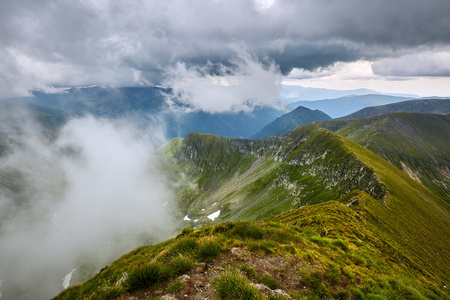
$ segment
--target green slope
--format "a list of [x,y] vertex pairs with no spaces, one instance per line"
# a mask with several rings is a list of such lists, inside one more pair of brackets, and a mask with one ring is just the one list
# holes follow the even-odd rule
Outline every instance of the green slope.
[[[199,299],[289,299],[281,296],[275,296],[274,289],[282,289],[294,299],[316,298],[352,299],[446,299],[450,294],[444,286],[448,286],[448,270],[438,269],[428,264],[430,257],[425,256],[419,261],[415,261],[416,248],[397,243],[399,238],[383,227],[390,209],[363,192],[355,191],[340,199],[293,210],[265,221],[253,222],[229,222],[196,230],[184,230],[175,238],[160,244],[141,247],[120,258],[84,284],[72,287],[60,294],[54,299],[158,299],[164,295],[179,298]],[[257,291],[249,283],[268,285],[270,289]],[[189,277],[177,277],[184,274]]]
[[[448,289],[450,274],[448,263],[450,256],[450,205],[386,161],[349,139],[313,125],[305,125],[286,135],[259,141],[232,139],[194,133],[184,139],[173,140],[164,148],[166,163],[180,193],[179,202],[185,211],[200,218],[210,212],[202,212],[200,208],[213,201],[218,202],[208,210],[229,209],[218,218],[222,220],[245,219],[257,219],[273,215],[264,221],[228,222],[212,226],[205,222],[197,230],[185,229],[176,238],[157,245],[141,247],[119,259],[83,285],[73,287],[60,294],[56,299],[156,299],[166,294],[193,299],[207,297],[216,299],[241,298],[245,294],[248,299],[286,299],[267,290],[258,292],[248,282],[263,283],[274,288],[281,288],[295,299],[313,298],[362,299],[445,299],[450,297]],[[190,279],[183,281],[176,276],[187,273]],[[288,211],[289,207],[305,206]]]
[[374,203],[369,207],[373,215],[377,220],[377,228],[382,234],[382,239],[386,241],[390,239],[399,245],[401,252],[408,256],[409,263],[419,270],[433,270],[435,276],[440,275],[440,279],[444,282],[450,278],[450,268],[446,262],[450,257],[450,242],[448,238],[450,231],[450,205],[404,173],[372,152],[341,136],[347,148],[355,153],[365,163],[371,166],[380,177],[380,179],[389,191],[388,196],[380,205]]
[[363,163],[352,153],[345,148],[338,136],[315,125],[305,125],[285,135],[261,140],[232,139],[211,135],[192,133],[184,139],[173,140],[163,150],[165,159],[164,164],[170,178],[176,184],[175,188],[178,193],[178,203],[182,212],[192,220],[206,221],[209,214],[221,210],[219,220],[259,219],[278,214],[288,209],[309,205],[338,198],[355,189],[363,190],[380,200],[386,195],[386,189],[372,169]]
[[[401,171],[378,156],[348,139],[313,125],[306,125],[295,130],[286,135],[256,141],[229,139],[210,135],[192,134],[185,139],[176,141],[177,145],[172,148],[172,157],[168,161],[171,170],[179,176],[176,180],[180,185],[180,206],[191,219],[204,220],[207,215],[219,209],[221,213],[219,220],[253,219],[262,219],[290,209],[337,199],[354,190],[363,190],[388,208],[392,207],[392,211],[383,210],[378,213],[385,216],[385,223],[392,236],[401,237],[400,244],[404,241],[421,251],[425,244],[435,250],[440,249],[444,252],[450,249],[448,241],[440,240],[432,246],[427,239],[437,233],[433,230],[441,230],[437,235],[441,238],[448,234],[449,216],[449,205]],[[437,267],[441,266],[445,263],[436,258]],[[424,257],[425,253],[420,253],[417,257]],[[435,126],[438,132],[443,127]],[[444,116],[424,116],[440,118]],[[418,231],[424,235],[417,237]]]
[[343,119],[357,119],[377,116],[388,113],[397,112],[412,112],[421,113],[444,114],[450,114],[450,99],[424,99],[422,100],[411,100],[388,104],[364,108],[358,111],[340,118]]
[[450,202],[450,115],[443,115],[412,113],[391,113],[371,118],[352,120],[334,120],[316,123],[319,125],[349,138],[377,154],[408,174],[439,196]]

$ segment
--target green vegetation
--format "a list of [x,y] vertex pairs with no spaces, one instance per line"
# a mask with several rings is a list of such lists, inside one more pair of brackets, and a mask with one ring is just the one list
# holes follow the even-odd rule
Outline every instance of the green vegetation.
[[365,119],[347,120],[333,120],[316,123],[323,127],[336,132],[352,140],[374,152],[421,183],[440,197],[450,203],[450,178],[449,174],[450,156],[450,115],[438,115],[418,113],[392,113],[384,115]]
[[396,112],[407,112],[435,114],[450,114],[450,103],[449,99],[427,99],[423,100],[411,100],[388,104],[386,105],[372,106],[364,108],[356,112],[341,118],[344,119],[356,119],[379,116],[380,115]]
[[174,293],[180,290],[184,287],[184,283],[180,280],[175,280],[175,281],[169,284],[167,288],[167,292],[170,294]]
[[258,278],[259,281],[268,287],[273,290],[281,288],[281,285],[270,275],[269,275],[266,274],[259,277]]
[[[184,180],[179,187],[182,193],[190,185],[195,197],[185,203],[190,210],[197,209],[199,215],[203,205],[216,200],[215,195],[221,194],[225,197],[213,209],[223,209],[224,202],[229,203],[229,211],[222,219],[242,219],[220,223],[204,222],[195,229],[186,228],[175,238],[160,244],[141,247],[120,258],[99,274],[82,285],[71,287],[54,299],[106,299],[108,293],[137,297],[143,294],[148,298],[162,297],[168,291],[194,296],[193,283],[175,284],[181,274],[202,278],[204,287],[211,283],[216,290],[216,295],[223,299],[284,299],[283,294],[274,294],[273,288],[281,288],[294,299],[445,299],[450,297],[448,289],[450,246],[450,205],[404,173],[375,154],[346,138],[309,124],[292,132],[288,136],[256,141],[235,140],[195,134],[190,138],[204,145],[194,151],[193,141],[176,140],[177,145],[169,144],[178,155],[179,165],[167,163],[173,170],[184,170]],[[146,280],[147,276],[137,276],[138,288],[129,289],[130,279],[141,266],[158,266],[158,280]],[[240,167],[232,164],[221,170],[229,162],[202,150],[209,146],[225,151],[221,154],[233,158],[235,163],[244,162]],[[293,194],[299,190],[308,195],[308,202],[302,202],[302,196]],[[206,162],[199,156],[211,156],[212,160]],[[305,204],[311,204],[297,209],[288,209]],[[269,288],[257,289],[262,283]],[[241,220],[264,218],[259,221]],[[196,180],[193,188],[192,179]]]
[[174,257],[170,262],[170,263],[174,268],[175,269],[177,274],[182,274],[186,273],[190,270],[195,266],[195,260],[190,256],[184,256],[180,253],[179,255]]
[[200,260],[205,261],[210,261],[219,255],[221,249],[219,245],[216,241],[207,241],[199,247],[198,252],[198,256]]
[[230,300],[239,299],[247,300],[254,299],[262,299],[262,296],[258,289],[250,284],[250,281],[238,272],[234,271],[229,271],[217,277],[213,282],[216,287],[217,292],[218,296],[222,299]]
[[[206,220],[206,216],[220,209],[219,221],[240,220],[259,220],[279,214],[290,209],[336,199],[355,189],[363,190],[380,200],[387,191],[372,169],[358,159],[335,134],[314,125],[306,125],[285,135],[262,140],[233,139],[198,133],[193,133],[184,139],[176,139],[167,144],[160,151],[167,174],[172,181],[177,183],[178,196],[177,201],[181,211],[192,219]],[[197,225],[192,222],[188,226]]]
[[[269,295],[255,289],[249,282],[264,284],[271,289],[282,288],[295,299],[310,297],[344,299],[442,299],[449,295],[445,288],[447,267],[440,269],[430,264],[431,257],[423,256],[421,264],[415,262],[416,249],[409,249],[383,229],[383,217],[377,215],[372,208],[380,203],[365,193],[356,191],[340,199],[290,211],[262,222],[230,222],[195,230],[185,231],[176,238],[158,245],[141,247],[119,259],[98,275],[84,284],[70,288],[55,299],[79,299],[84,297],[94,299],[103,295],[104,291],[123,292],[130,291],[130,278],[137,277],[136,286],[156,296],[161,296],[157,291],[178,292],[186,286],[178,282],[175,274],[182,274],[181,270],[190,275],[203,271],[195,271],[195,265],[190,268],[178,268],[178,272],[165,272],[151,261],[157,261],[176,269],[177,262],[185,258],[181,253],[186,250],[182,245],[193,244],[192,240],[198,240],[190,261],[201,267],[201,255],[195,254],[202,248],[215,248],[213,241],[221,245],[219,255],[208,263],[211,273],[216,275],[210,279],[217,290],[218,296],[224,299],[234,299],[241,297],[256,297],[260,299],[281,299],[279,295]],[[243,237],[240,228],[258,226],[265,239],[255,239],[250,236]],[[152,272],[143,272],[145,276],[140,275],[141,267],[135,268],[131,266],[152,266]],[[122,285],[118,284],[124,271],[130,274]],[[241,249],[241,254],[232,254],[231,249]],[[260,251],[266,247],[271,251]],[[219,262],[226,258],[227,263]]]
[[150,287],[158,283],[164,279],[165,275],[159,265],[152,263],[154,264],[149,264],[138,267],[131,272],[125,282],[125,287],[128,292],[131,292],[145,288]]

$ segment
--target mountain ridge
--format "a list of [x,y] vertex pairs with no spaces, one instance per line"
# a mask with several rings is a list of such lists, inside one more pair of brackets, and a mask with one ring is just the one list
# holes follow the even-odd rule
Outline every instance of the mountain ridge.
[[318,120],[327,120],[331,119],[331,117],[319,110],[311,110],[302,106],[299,106],[292,111],[281,116],[276,119],[272,122],[266,125],[260,132],[250,138],[253,139],[259,139],[268,137],[287,133],[292,130],[301,125],[312,122]]
[[372,107],[367,107],[349,115],[339,118],[340,119],[348,120],[349,119],[357,119],[376,116],[388,113],[395,112],[414,112],[421,113],[444,114],[450,114],[450,99],[414,99],[385,105],[381,105]]
[[402,113],[398,112],[362,119],[319,121],[316,124],[345,136],[376,153],[426,186],[432,191],[445,200],[450,201],[450,171],[448,167],[450,163],[450,142],[450,115],[443,115],[416,113]]
[[264,126],[291,109],[281,105],[276,108],[269,106],[255,106],[250,112],[244,111],[215,113],[198,110],[194,110],[190,105],[176,99],[171,99],[170,103],[166,100],[172,89],[157,86],[143,87],[108,88],[99,86],[80,88],[71,88],[59,93],[50,94],[38,91],[33,92],[33,97],[20,98],[22,102],[66,111],[80,115],[90,114],[102,118],[123,119],[142,128],[162,126],[167,138],[184,137],[192,131],[198,131],[232,137],[244,137],[249,138],[261,130]]
[[[271,291],[280,288],[291,297],[354,298],[444,298],[450,294],[446,288],[450,272],[446,263],[450,256],[449,233],[450,205],[380,157],[347,138],[314,125],[305,125],[286,135],[260,140],[232,139],[197,133],[193,133],[184,139],[176,139],[165,145],[161,150],[172,153],[165,158],[171,172],[179,175],[177,185],[183,180],[189,184],[179,186],[181,205],[193,211],[196,204],[208,209],[199,200],[211,198],[214,190],[223,188],[224,182],[232,180],[234,175],[246,174],[264,178],[264,170],[272,168],[269,173],[284,163],[292,168],[287,173],[296,174],[307,164],[309,172],[321,172],[320,161],[325,149],[330,149],[327,167],[332,167],[332,155],[345,156],[355,164],[355,173],[349,177],[350,182],[359,178],[361,167],[366,166],[372,181],[385,189],[383,193],[373,193],[376,198],[354,188],[337,197],[331,195],[328,199],[297,208],[284,206],[282,213],[272,207],[276,213],[264,221],[249,221],[270,215],[256,213],[246,222],[221,222],[231,219],[232,211],[212,221],[188,221],[194,229],[186,228],[175,238],[154,246],[142,246],[119,259],[83,285],[70,288],[54,299],[75,299],[84,297],[127,298],[143,299],[150,297],[199,297],[207,295],[213,299],[227,299],[219,292],[221,279],[233,280],[231,285],[223,288],[231,296],[236,285],[244,289],[262,283],[272,287],[265,289],[247,290],[256,299],[274,299]],[[258,197],[263,197],[271,185],[283,199],[283,190],[298,179],[278,173],[283,187],[269,184],[277,177],[268,178],[269,186],[263,184],[251,185]],[[162,273],[160,279],[132,288],[130,281],[147,267]],[[212,205],[214,210],[226,208],[224,200]],[[180,259],[191,263],[180,271]],[[170,288],[177,280],[182,282],[177,289]],[[202,188],[203,194],[194,192],[198,185]],[[239,189],[223,194],[229,197]],[[162,262],[172,273],[157,264]],[[265,201],[258,209],[268,208]],[[250,167],[258,161],[256,170]],[[283,295],[275,299],[290,299]],[[245,214],[240,214],[239,219],[245,219]],[[290,138],[291,143],[282,143]],[[274,266],[275,261],[282,269]]]
[[414,98],[408,97],[401,97],[384,95],[374,94],[369,94],[365,95],[346,96],[342,97],[333,99],[326,99],[311,101],[299,101],[294,103],[288,104],[292,107],[302,106],[306,107],[310,109],[319,109],[333,118],[337,118],[345,116],[369,106],[373,106],[403,101],[412,99]]
[[[259,140],[232,139],[197,133],[192,133],[183,140],[173,141],[178,145],[168,144],[163,151],[170,149],[171,153],[166,159],[165,164],[173,176],[173,182],[183,182],[179,192],[180,206],[186,209],[192,204],[186,199],[194,199],[192,219],[202,218],[201,210],[215,202],[225,207],[224,211],[239,209],[246,210],[241,216],[260,219],[267,216],[268,206],[279,212],[291,206],[291,202],[301,205],[317,203],[321,198],[326,199],[338,198],[357,187],[380,199],[384,193],[384,189],[375,178],[373,172],[365,165],[361,165],[359,161],[341,145],[338,138],[328,131],[314,125],[305,125],[285,135]],[[232,192],[236,183],[240,186],[244,184],[238,191]],[[206,209],[203,217],[213,211]],[[241,175],[234,179],[236,172]],[[245,199],[255,200],[241,202]],[[191,182],[197,183],[194,187]],[[204,201],[209,198],[209,203]]]

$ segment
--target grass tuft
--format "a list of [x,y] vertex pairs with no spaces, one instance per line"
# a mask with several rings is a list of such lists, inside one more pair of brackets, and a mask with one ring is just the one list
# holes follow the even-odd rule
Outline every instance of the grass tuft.
[[175,281],[169,284],[167,288],[167,292],[170,294],[174,293],[180,290],[184,287],[184,283],[180,280],[175,280]]
[[263,275],[258,278],[260,282],[267,286],[268,287],[272,290],[279,289],[281,288],[280,284],[275,280],[275,278],[270,275]]
[[241,271],[248,277],[256,278],[256,271],[251,267],[245,264],[240,264],[237,268]]
[[170,261],[170,265],[172,265],[174,269],[176,274],[185,274],[195,266],[195,261],[189,256],[184,256],[180,253],[179,255],[175,257]]
[[200,245],[197,251],[198,256],[200,260],[205,261],[210,261],[216,257],[220,255],[221,248],[219,244],[215,241],[208,241],[203,244]]
[[162,270],[160,266],[156,264],[152,263],[152,264],[143,265],[133,270],[129,275],[125,283],[125,287],[128,292],[131,292],[150,287],[160,282],[164,278]]
[[198,248],[198,241],[197,243],[196,239],[187,237],[182,239],[173,246],[172,251],[173,253],[188,254],[192,253],[192,252]]
[[216,291],[220,299],[230,300],[235,299],[249,300],[252,299],[263,299],[260,293],[257,288],[251,285],[250,281],[237,271],[229,271],[215,278],[213,282],[216,288]]

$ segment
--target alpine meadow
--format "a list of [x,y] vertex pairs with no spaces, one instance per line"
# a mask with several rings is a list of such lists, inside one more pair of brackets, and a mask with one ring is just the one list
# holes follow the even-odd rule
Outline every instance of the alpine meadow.
[[446,0],[359,1],[355,0],[145,0],[131,1],[115,0],[5,0],[0,3],[0,300],[127,300],[342,299],[450,299],[450,2]]

